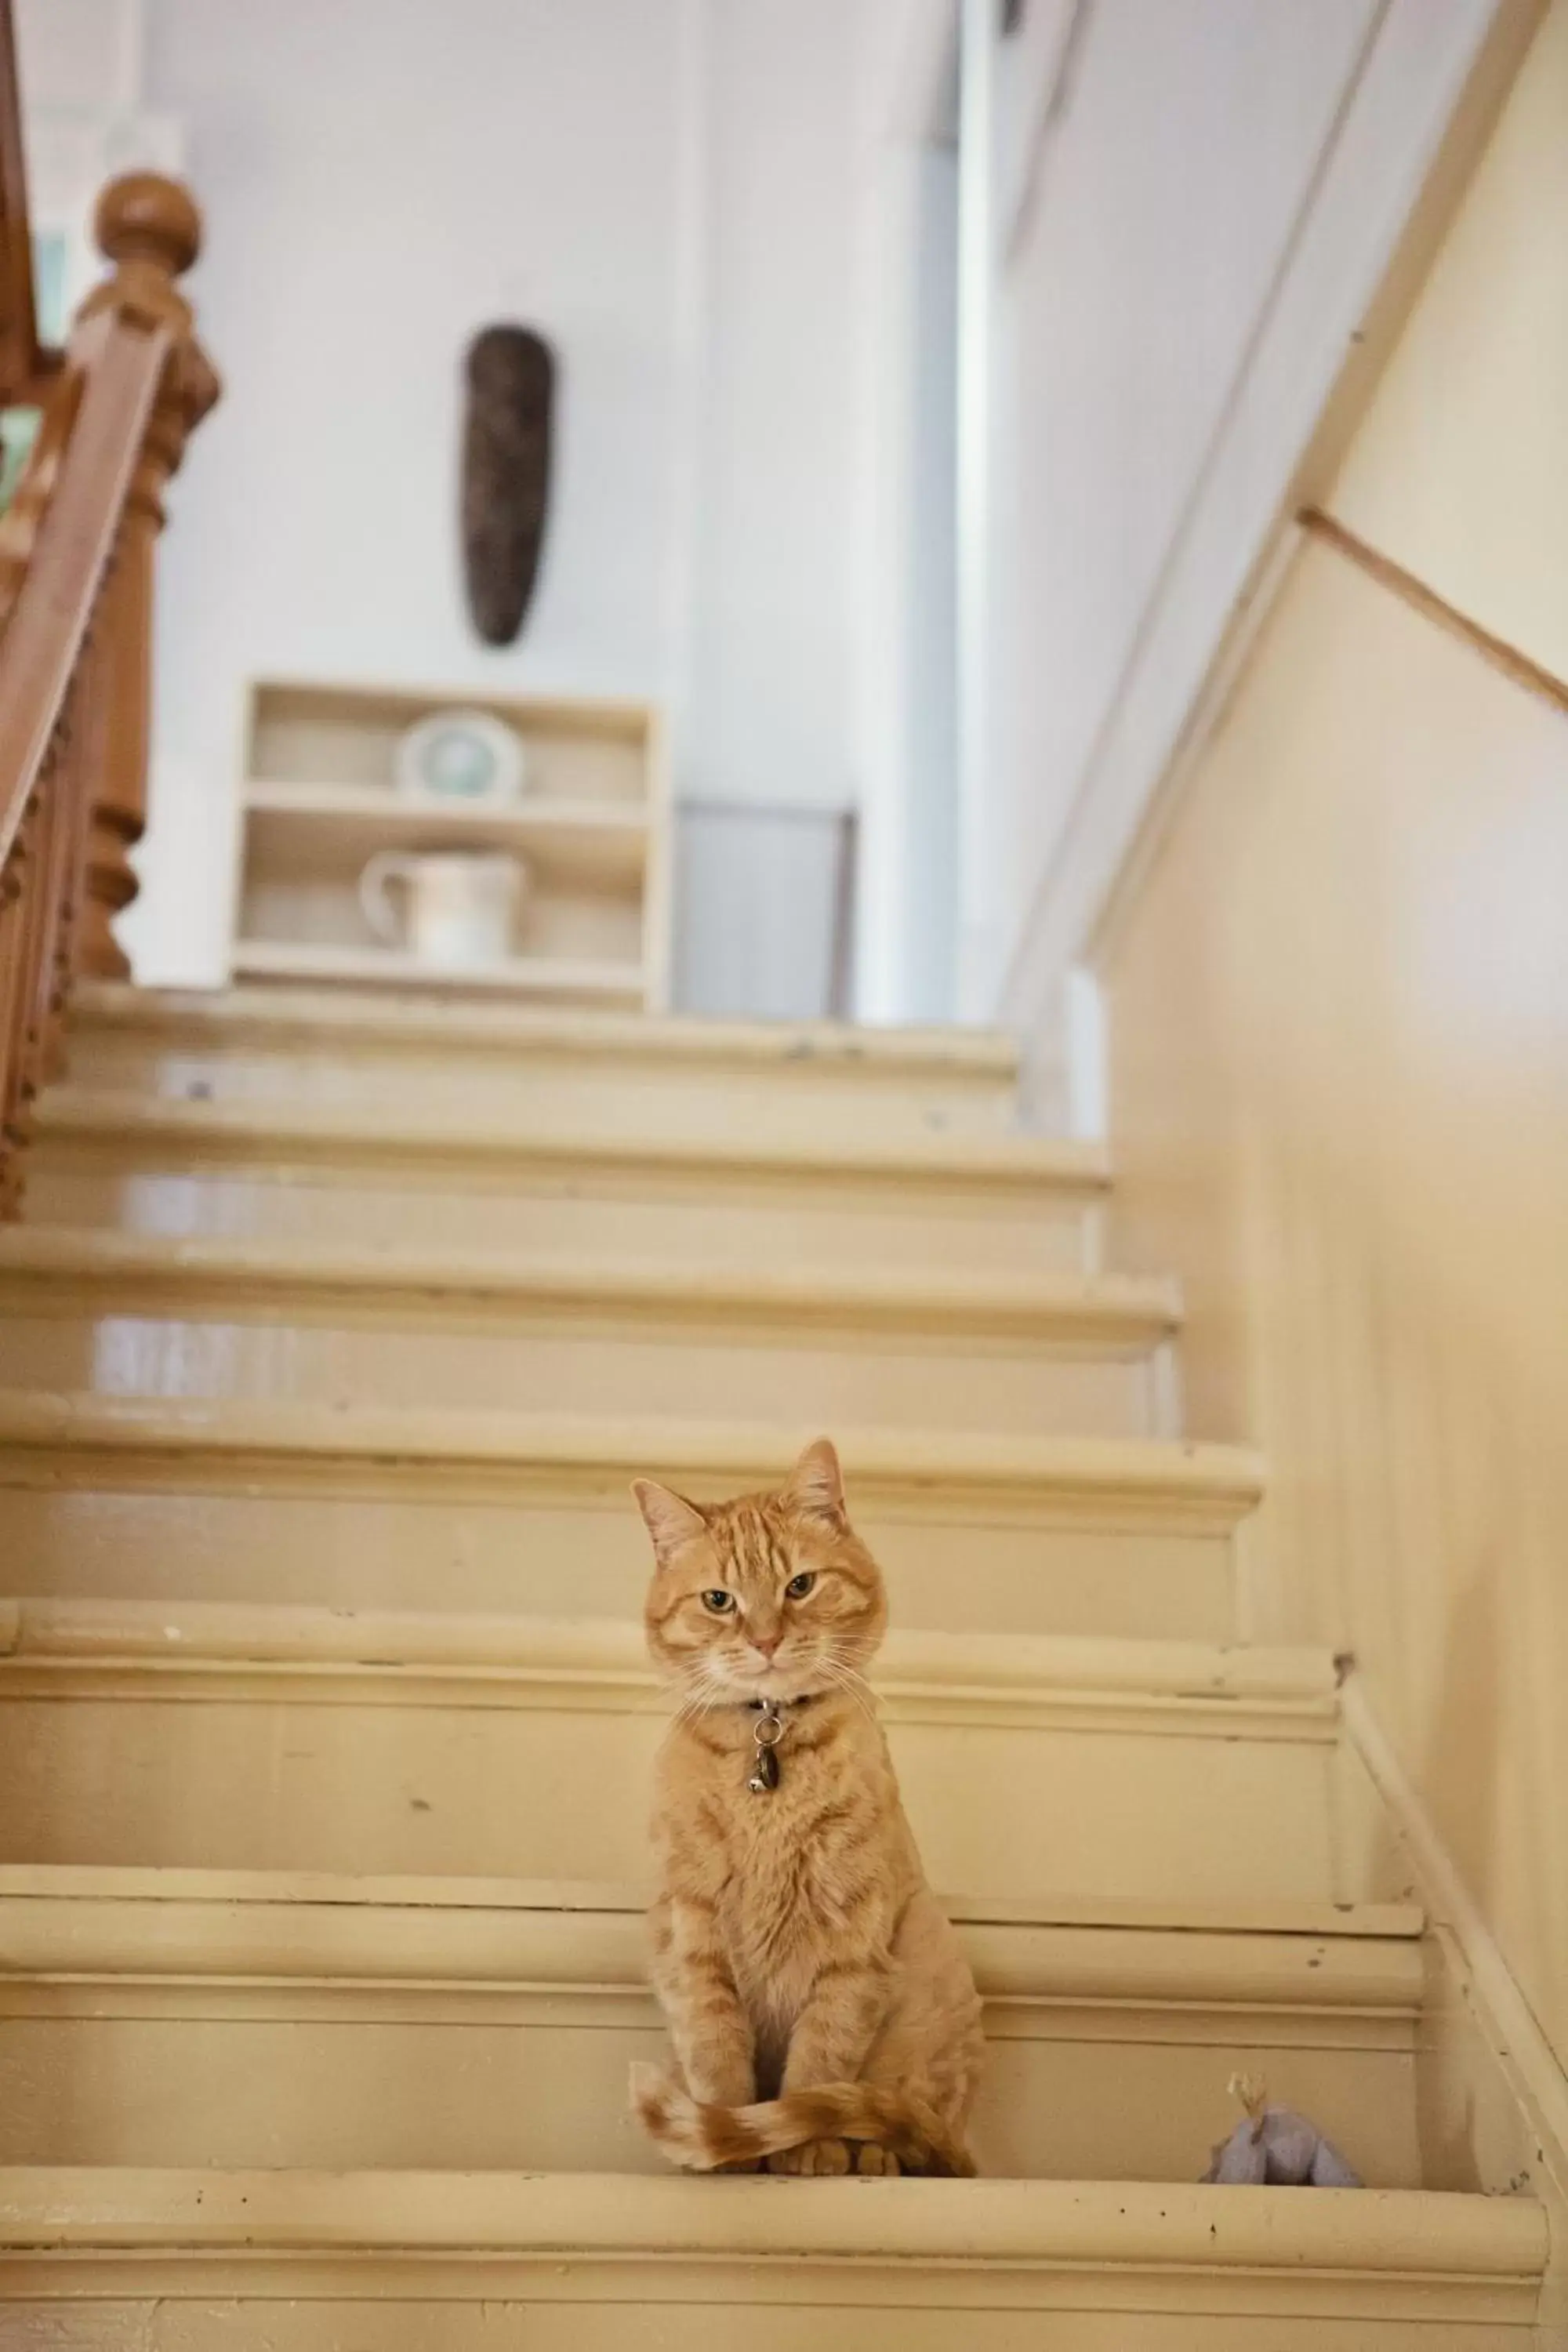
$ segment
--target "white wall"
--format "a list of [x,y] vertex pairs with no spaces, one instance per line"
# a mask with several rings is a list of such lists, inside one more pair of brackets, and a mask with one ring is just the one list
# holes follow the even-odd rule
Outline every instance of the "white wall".
[[[854,466],[859,329],[854,293],[861,66],[868,26],[911,0],[145,0],[140,103],[183,124],[188,171],[207,216],[207,254],[192,280],[204,335],[227,386],[174,488],[161,574],[153,825],[127,937],[145,979],[207,981],[222,975],[241,690],[258,673],[656,696],[674,706],[679,787],[729,799],[845,804],[860,789],[853,698],[862,605]],[[456,520],[461,350],[478,326],[502,316],[536,322],[555,342],[562,366],[558,469],[544,568],[521,645],[495,653],[472,639],[462,605]]]
[[[677,995],[686,1005],[777,1016],[822,1010],[823,941],[833,919],[840,828],[830,813],[899,795],[903,773],[887,792],[892,677],[874,679],[885,584],[900,558],[882,529],[869,481],[887,428],[887,304],[871,254],[891,112],[912,26],[930,0],[699,0],[700,136],[691,157],[702,194],[689,273],[697,371],[684,522],[687,634],[675,696],[682,783],[703,805],[688,823],[678,868]],[[907,992],[884,1003],[862,983],[861,1007],[908,1014]],[[776,814],[738,818],[736,808],[819,812],[810,824]]]
[[58,255],[60,315],[40,322],[47,336],[57,337],[102,268],[89,234],[95,200],[106,178],[140,167],[178,173],[185,167],[179,124],[171,118],[149,114],[142,100],[142,13],[139,0],[13,0],[23,95],[29,213],[36,244]]
[[[190,173],[207,216],[207,257],[193,281],[205,338],[226,379],[226,400],[200,434],[176,490],[160,578],[155,829],[132,930],[146,976],[210,978],[221,968],[240,694],[256,673],[650,694],[664,688],[671,653],[664,566],[672,526],[671,453],[677,395],[672,289],[677,238],[677,11],[642,0],[460,0],[437,10],[423,0],[153,0],[145,69],[150,101],[186,120]],[[539,322],[558,347],[562,369],[558,479],[543,576],[522,644],[500,654],[480,647],[463,616],[456,524],[461,350],[476,327],[508,315]]]
[[[972,947],[965,990],[971,1003],[994,1004],[1033,898],[1140,642],[1169,551],[1226,422],[1228,404],[1377,9],[1373,0],[1092,0],[1067,58],[1046,44],[1038,64],[1067,78],[1028,165],[1030,201],[998,257],[998,352],[1008,376],[997,393],[1011,424],[998,489],[1005,557],[998,579],[996,754],[987,824],[986,919]],[[1016,110],[1039,124],[1042,109],[1029,97]]]
[[856,9],[836,0],[716,0],[709,6],[708,178],[714,195],[706,222],[707,352],[701,395],[702,467],[694,525],[694,593],[688,776],[699,794],[842,805],[855,794],[847,727],[853,656],[846,623],[854,420],[851,193],[854,187]]

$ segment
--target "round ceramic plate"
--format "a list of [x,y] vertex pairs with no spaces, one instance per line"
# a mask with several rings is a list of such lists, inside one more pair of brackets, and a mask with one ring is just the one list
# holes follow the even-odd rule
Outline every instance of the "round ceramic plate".
[[437,712],[412,727],[397,743],[395,773],[398,791],[412,797],[475,805],[495,804],[513,801],[523,788],[526,763],[523,745],[513,730],[489,712],[456,709]]

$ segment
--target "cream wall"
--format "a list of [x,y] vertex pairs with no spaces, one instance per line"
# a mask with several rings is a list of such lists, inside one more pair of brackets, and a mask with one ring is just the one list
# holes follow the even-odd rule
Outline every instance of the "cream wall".
[[1568,386],[1568,283],[1558,231],[1568,217],[1568,8],[1552,7],[1446,245],[1331,497],[1332,512],[1471,617],[1559,676],[1568,679],[1568,435],[1563,430],[1564,386]]
[[[1327,1638],[1356,1654],[1373,1710],[1559,2059],[1568,2058],[1568,699],[1531,693],[1330,545],[1309,538],[1140,886],[1130,891],[1104,949],[1114,1151],[1123,1176],[1119,1244],[1138,1264],[1182,1271],[1193,1312],[1186,1357],[1193,1434],[1258,1441],[1270,1465],[1255,1588],[1259,1635]],[[1462,610],[1568,669],[1568,574],[1562,447],[1568,399],[1568,257],[1559,197],[1568,144],[1568,5],[1556,0],[1345,467],[1333,511]]]

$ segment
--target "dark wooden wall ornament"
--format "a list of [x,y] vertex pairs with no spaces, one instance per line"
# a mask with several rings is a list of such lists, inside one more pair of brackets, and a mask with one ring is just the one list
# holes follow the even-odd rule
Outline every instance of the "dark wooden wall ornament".
[[550,485],[555,366],[551,348],[535,331],[514,325],[493,325],[479,332],[466,355],[467,399],[462,453],[461,520],[465,579],[470,615],[479,636],[490,646],[510,645],[520,633],[535,584],[546,520]]

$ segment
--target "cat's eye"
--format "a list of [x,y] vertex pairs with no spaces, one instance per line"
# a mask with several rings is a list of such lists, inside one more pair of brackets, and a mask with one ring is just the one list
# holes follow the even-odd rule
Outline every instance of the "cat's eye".
[[735,1606],[734,1598],[730,1592],[721,1589],[712,1589],[702,1591],[701,1600],[706,1609],[715,1615],[723,1615],[731,1612]]
[[795,1600],[804,1599],[811,1592],[817,1580],[815,1572],[801,1572],[790,1580],[785,1588],[786,1597]]

